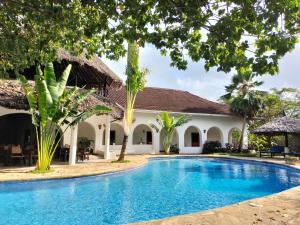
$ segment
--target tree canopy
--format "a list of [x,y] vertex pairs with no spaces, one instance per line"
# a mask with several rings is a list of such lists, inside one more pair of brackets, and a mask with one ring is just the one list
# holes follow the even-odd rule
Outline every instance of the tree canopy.
[[124,42],[139,40],[141,44],[150,43],[160,50],[162,54],[169,54],[173,65],[180,69],[186,69],[189,56],[194,61],[204,60],[205,68],[217,67],[218,71],[228,72],[234,69],[246,68],[250,67],[254,74],[274,74],[278,72],[278,60],[295,47],[300,31],[300,2],[296,0],[250,0],[246,1],[234,0],[206,0],[202,1],[188,0],[167,0],[163,1],[151,0],[106,0],[84,1],[77,0],[71,1],[43,0],[3,0],[0,4],[0,35],[1,67],[6,69],[26,66],[37,61],[52,60],[56,49],[62,47],[73,53],[79,54],[85,49],[90,54],[97,53],[100,57],[104,55],[111,59],[117,59],[126,53]]

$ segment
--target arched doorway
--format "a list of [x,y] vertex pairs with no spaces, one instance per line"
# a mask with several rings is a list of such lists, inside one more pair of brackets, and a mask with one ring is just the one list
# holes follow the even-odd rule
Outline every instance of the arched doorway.
[[[179,153],[179,136],[177,131],[175,128],[175,130],[172,143],[171,147],[170,152],[175,153]],[[160,152],[164,152],[163,143],[164,143],[164,139],[166,135],[165,131],[162,129],[160,132]]]
[[133,145],[143,144],[144,145],[152,145],[153,143],[153,135],[152,131],[150,127],[144,124],[139,124],[141,125],[136,126],[133,132],[133,139],[132,141]]
[[241,130],[237,128],[233,128],[229,131],[228,136],[228,143],[232,145],[233,147],[237,148],[238,144],[239,146],[239,142],[241,135]]
[[92,150],[95,150],[95,129],[90,123],[86,122],[80,122],[78,126],[78,136],[77,140],[78,144],[79,147],[88,148],[92,148]]
[[[112,123],[110,127],[110,145],[122,145],[123,140],[124,136],[124,130],[122,126],[120,124],[116,123]],[[106,144],[105,140],[106,140],[105,136],[106,130],[104,130],[103,133],[103,137],[102,144],[104,145]]]
[[200,147],[201,143],[201,135],[200,131],[197,127],[193,126],[189,126],[185,131],[184,136],[184,146],[187,147]]
[[208,142],[213,141],[217,141],[221,143],[222,146],[223,144],[223,135],[221,129],[217,127],[210,127],[212,128],[208,129],[207,134],[207,140]]
[[31,116],[30,114],[22,113],[11,113],[13,114],[8,114],[1,116],[0,117],[0,145],[7,145],[14,144],[19,145],[23,148],[27,146],[28,145],[36,145],[36,141],[35,128],[32,124]]

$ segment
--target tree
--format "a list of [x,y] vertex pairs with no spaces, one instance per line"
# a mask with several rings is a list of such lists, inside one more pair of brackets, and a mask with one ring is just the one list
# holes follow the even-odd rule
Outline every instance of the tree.
[[120,36],[116,36],[109,23],[110,15],[108,10],[115,9],[113,4],[107,1],[103,1],[102,7],[107,11],[100,10],[83,3],[87,1],[78,0],[70,1],[42,0],[2,0],[0,3],[0,75],[13,69],[15,73],[32,66],[57,60],[56,53],[59,48],[63,48],[73,55],[78,55],[84,53],[88,56],[96,53],[100,56],[104,54],[111,59],[118,59],[119,55],[124,56],[126,52],[122,45],[124,39],[119,40]]
[[28,82],[24,76],[20,76],[19,79],[27,98],[30,107],[30,111],[32,118],[32,122],[35,127],[38,153],[38,159],[36,167],[36,172],[46,172],[50,169],[50,165],[55,152],[61,139],[59,138],[60,128],[63,127],[61,138],[68,127],[73,126],[97,113],[107,113],[111,111],[110,109],[104,106],[95,106],[83,111],[79,111],[80,104],[95,90],[83,91],[76,87],[69,89],[65,87],[71,70],[71,64],[66,68],[57,81],[56,78],[52,62],[45,65],[44,74],[38,65],[37,70],[35,77],[35,87],[33,88]]
[[300,4],[298,0],[260,0],[244,1],[206,0],[202,1],[186,0],[168,0],[164,1],[150,0],[141,0],[137,1],[127,0],[64,1],[46,0],[2,0],[0,4],[0,38],[1,68],[10,69],[16,69],[33,65],[36,61],[41,62],[55,59],[55,53],[58,47],[65,48],[73,54],[80,54],[85,48],[89,54],[97,53],[100,57],[104,55],[114,60],[126,53],[124,45],[125,41],[134,41],[139,40],[140,47],[149,42],[161,50],[162,55],[169,54],[172,61],[171,65],[181,69],[187,69],[187,56],[196,61],[204,60],[205,68],[217,67],[218,71],[228,72],[233,69],[238,70],[244,67],[251,67],[252,72],[256,74],[274,74],[278,72],[278,60],[288,52],[294,49],[300,30]]
[[239,116],[243,119],[243,124],[239,142],[239,146],[238,149],[241,150],[242,148],[245,130],[246,125],[248,121],[252,119],[257,115],[258,111],[263,108],[261,97],[262,92],[256,90],[257,87],[262,85],[264,82],[253,81],[254,75],[251,71],[246,69],[247,70],[240,70],[238,74],[237,74],[232,77],[232,83],[225,87],[227,93],[221,97],[221,101],[222,100],[230,106],[230,110],[235,114]]
[[165,136],[163,142],[163,146],[166,154],[168,154],[170,153],[170,149],[173,139],[176,128],[188,122],[189,119],[185,116],[184,115],[177,117],[179,118],[172,117],[166,112],[162,112],[161,115],[157,115],[156,120],[157,124],[158,122],[158,126],[155,124],[150,124],[150,126],[156,130],[158,132],[160,131],[159,127],[162,127],[161,132],[165,132]]
[[124,132],[124,136],[121,151],[119,156],[118,161],[123,161],[124,159],[128,140],[129,130],[132,123],[132,119],[135,100],[138,92],[144,90],[145,78],[146,73],[147,75],[147,70],[140,71],[138,66],[139,52],[139,45],[136,41],[128,43],[127,62],[126,70],[125,74],[127,75],[126,84],[126,100],[125,111],[123,120]]

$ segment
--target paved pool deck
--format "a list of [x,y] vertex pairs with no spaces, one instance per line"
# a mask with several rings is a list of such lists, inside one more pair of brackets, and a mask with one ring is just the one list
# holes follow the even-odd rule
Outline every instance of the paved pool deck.
[[[192,214],[189,214],[139,223],[135,223],[135,225],[224,225],[300,225],[300,186],[272,195],[243,202],[220,208],[214,209]],[[125,157],[131,162],[127,163],[113,163],[109,160],[99,159],[95,157],[88,161],[71,166],[59,163],[52,166],[52,171],[45,174],[38,174],[32,173],[34,167],[0,167],[0,182],[33,180],[42,179],[53,179],[77,177],[107,173],[116,171],[132,169],[146,165],[149,157],[158,157],[158,155],[130,155]],[[283,159],[256,158],[252,157],[234,157],[222,155],[209,155],[209,157],[220,157],[240,159],[269,162],[281,164],[286,164]],[[292,167],[300,168],[300,163]],[[170,157],[165,155],[159,155],[159,157]],[[171,157],[175,157],[173,154]]]

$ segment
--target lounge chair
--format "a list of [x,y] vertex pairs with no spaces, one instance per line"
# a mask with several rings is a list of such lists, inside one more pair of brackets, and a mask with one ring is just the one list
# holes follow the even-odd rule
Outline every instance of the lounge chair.
[[271,146],[273,147],[269,150],[265,151],[260,151],[260,156],[261,158],[263,154],[266,154],[271,156],[271,158],[276,155],[281,155],[285,157],[286,154],[284,152],[284,146]]

